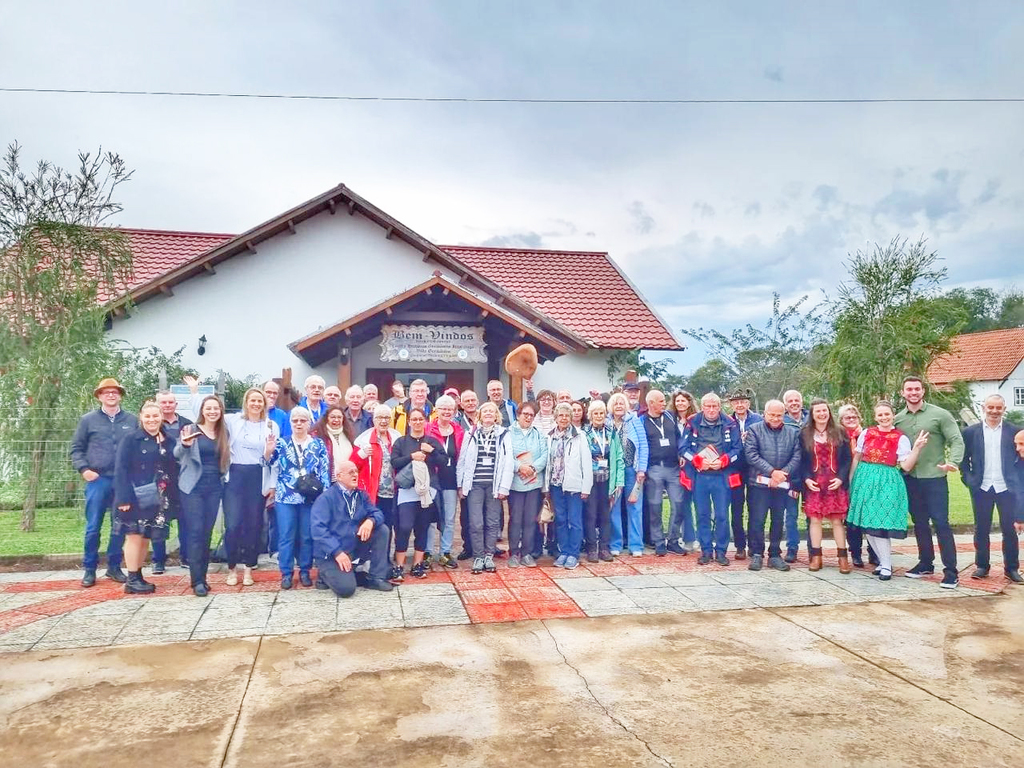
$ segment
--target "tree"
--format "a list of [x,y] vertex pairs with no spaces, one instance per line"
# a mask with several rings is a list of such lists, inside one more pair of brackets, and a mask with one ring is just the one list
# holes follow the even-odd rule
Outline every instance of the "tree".
[[47,467],[56,461],[67,463],[67,457],[55,455],[54,446],[62,446],[68,419],[92,404],[91,385],[110,370],[111,352],[104,340],[105,312],[101,300],[119,295],[132,276],[132,259],[127,240],[118,230],[100,225],[122,210],[113,193],[132,175],[120,157],[114,153],[79,154],[77,171],[71,172],[43,160],[31,172],[22,170],[19,145],[10,145],[0,167],[0,251],[3,255],[0,287],[0,442],[19,470],[26,487],[21,517],[23,530],[33,530],[40,481]]
[[664,375],[672,361],[669,357],[652,361],[645,360],[642,349],[634,350],[618,350],[609,355],[607,366],[608,376],[610,380],[614,381],[621,378],[627,370],[635,370],[640,377],[644,377],[653,381],[659,379]]
[[[783,309],[779,293],[773,295],[772,314],[763,329],[748,324],[727,334],[714,329],[683,329],[684,333],[702,342],[733,374],[727,385],[751,389],[760,403],[772,398],[780,397],[785,390],[793,387],[803,389],[814,377],[815,350],[828,341],[828,327],[821,316],[825,303],[817,304],[805,310],[802,309],[808,300],[807,295]],[[696,386],[691,380],[690,388],[697,396]]]
[[1001,327],[999,323],[999,314],[1002,303],[1000,297],[995,290],[988,288],[957,288],[946,292],[945,297],[959,307],[964,313],[967,319],[961,333],[970,333],[990,330]]
[[736,377],[735,373],[726,362],[718,358],[713,358],[708,360],[694,371],[687,379],[688,390],[698,399],[708,393],[715,393],[725,398]]
[[1010,290],[1003,295],[999,313],[996,322],[998,328],[1015,328],[1024,327],[1024,292],[1016,290]]
[[821,370],[822,384],[832,397],[852,400],[866,413],[871,413],[875,401],[882,398],[895,400],[901,388],[902,377],[911,373],[923,376],[934,358],[950,351],[951,340],[967,323],[967,315],[961,302],[939,294],[947,269],[937,267],[938,255],[927,250],[924,239],[908,246],[907,239],[894,238],[886,247],[875,245],[871,252],[857,251],[847,264],[851,279],[841,284],[834,305],[834,341],[825,354]]

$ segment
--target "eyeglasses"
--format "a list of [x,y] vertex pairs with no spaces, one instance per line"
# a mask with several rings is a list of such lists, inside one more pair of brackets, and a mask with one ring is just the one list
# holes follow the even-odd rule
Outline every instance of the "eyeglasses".
[[530,419],[534,418],[535,414],[527,411],[523,411],[519,414],[525,417]]

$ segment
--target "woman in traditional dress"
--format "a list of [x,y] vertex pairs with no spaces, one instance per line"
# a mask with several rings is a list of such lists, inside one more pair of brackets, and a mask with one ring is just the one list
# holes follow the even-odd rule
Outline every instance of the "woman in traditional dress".
[[845,521],[849,504],[848,490],[849,474],[852,459],[850,445],[844,432],[835,422],[830,407],[825,399],[814,399],[811,404],[811,417],[802,428],[801,475],[804,479],[803,508],[808,520],[810,571],[821,570],[823,563],[822,550],[823,520],[830,520],[837,551],[840,572],[846,574],[851,572],[846,543]]

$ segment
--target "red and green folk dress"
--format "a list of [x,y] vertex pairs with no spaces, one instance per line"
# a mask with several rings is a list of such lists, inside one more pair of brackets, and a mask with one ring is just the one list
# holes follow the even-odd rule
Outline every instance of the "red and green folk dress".
[[[804,464],[806,476],[814,481],[820,488],[816,492],[805,488],[803,492],[805,514],[812,518],[821,519],[826,518],[841,521],[848,515],[849,495],[848,487],[851,456],[849,445],[845,440],[838,445],[827,439],[821,439],[815,435],[813,456],[806,456]],[[830,483],[837,477],[841,479],[842,485],[836,489],[829,489]]]
[[860,457],[852,482],[848,522],[861,528],[865,534],[878,537],[902,539],[906,538],[909,508],[906,487],[898,464],[912,452],[910,439],[896,428],[884,432],[877,427],[871,427],[861,432],[856,446]]

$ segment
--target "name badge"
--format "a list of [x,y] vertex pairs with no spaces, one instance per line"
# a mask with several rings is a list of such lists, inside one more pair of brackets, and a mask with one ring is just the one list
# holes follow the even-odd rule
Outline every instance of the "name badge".
[[607,468],[608,466],[608,460],[603,458],[598,458],[597,463],[598,468]]
[[489,457],[482,457],[481,460],[481,465],[484,466],[489,466],[493,463],[493,459],[492,458],[488,456]]
[[670,445],[670,440],[667,438],[661,438],[659,442],[661,447],[669,447]]

